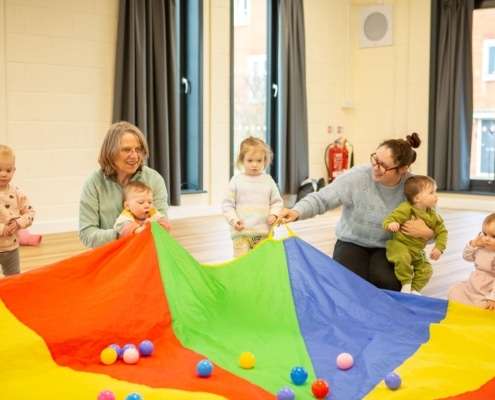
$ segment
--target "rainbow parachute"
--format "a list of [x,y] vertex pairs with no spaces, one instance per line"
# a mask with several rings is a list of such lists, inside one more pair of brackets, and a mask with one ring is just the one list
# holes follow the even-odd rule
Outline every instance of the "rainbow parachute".
[[[329,400],[393,399],[495,399],[495,313],[442,300],[380,290],[357,277],[324,254],[291,233],[284,239],[269,238],[248,254],[225,264],[201,265],[155,222],[144,232],[37,270],[0,280],[0,400],[56,399],[87,400],[96,399],[102,390],[112,390],[118,400],[135,391],[146,400],[163,399],[193,400],[208,399],[276,399],[279,388],[287,386],[294,390],[297,400],[312,399],[311,384],[315,379],[325,379],[330,387]],[[120,360],[110,365],[101,363],[100,352],[110,344],[138,343],[149,339],[154,345],[154,353],[129,366]],[[291,382],[290,373],[295,366],[303,366],[310,374],[306,383],[297,386]],[[214,367],[210,377],[197,377],[196,364],[203,359],[211,360]],[[336,358],[343,351],[354,357],[354,366],[348,370],[337,369]],[[402,386],[396,390],[389,390],[383,380],[393,370],[402,377]],[[257,358],[253,369],[239,367],[238,356],[247,350]]]

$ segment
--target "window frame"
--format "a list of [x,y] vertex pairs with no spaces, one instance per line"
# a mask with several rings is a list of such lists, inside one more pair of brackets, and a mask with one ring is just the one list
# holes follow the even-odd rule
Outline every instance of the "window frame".
[[[483,43],[482,66],[482,79],[485,81],[495,81],[495,39],[484,39]],[[491,65],[491,72],[489,71]]]
[[[265,106],[266,124],[265,141],[273,150],[277,149],[280,141],[278,130],[279,125],[277,108],[278,106],[278,100],[277,96],[278,90],[278,58],[279,29],[278,6],[277,0],[266,0],[267,14],[267,36],[266,57],[265,61],[266,67],[266,74],[265,79],[266,89]],[[234,164],[235,152],[237,149],[233,148],[235,132],[234,109],[234,39],[234,28],[243,25],[236,24],[234,7],[237,0],[231,0],[231,51],[230,68],[231,72],[230,89],[230,141],[231,145],[230,154],[230,176],[234,174],[236,169]],[[277,163],[272,163],[267,171],[274,179],[277,184]],[[246,0],[249,4],[250,0]]]
[[178,20],[177,33],[179,85],[178,102],[180,148],[181,194],[196,193],[205,193],[204,187],[203,166],[203,82],[202,76],[203,66],[203,54],[202,35],[203,25],[202,21],[203,11],[203,0],[178,0],[177,5]]
[[[470,192],[473,193],[489,194],[495,192],[495,175],[493,179],[486,179],[470,178]],[[495,81],[495,74],[486,74],[487,63],[489,58],[485,55],[485,47],[488,40],[493,41],[492,45],[494,49],[494,59],[495,57],[495,39],[485,39],[483,44],[482,65],[482,79],[488,82]],[[474,8],[475,10],[482,9],[495,8],[495,0],[476,0]],[[492,114],[485,111],[481,111],[473,110],[473,121],[487,119],[492,119]],[[471,146],[477,146],[477,143],[471,143]],[[477,139],[481,142],[481,136]],[[477,164],[476,169],[480,168]],[[481,162],[481,158],[479,158],[479,163]],[[477,152],[480,149],[476,148]]]

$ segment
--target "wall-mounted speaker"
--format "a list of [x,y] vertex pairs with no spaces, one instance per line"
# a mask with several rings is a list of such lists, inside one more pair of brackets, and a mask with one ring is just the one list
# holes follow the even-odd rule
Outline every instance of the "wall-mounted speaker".
[[380,5],[363,7],[359,9],[359,47],[364,48],[386,46],[391,46],[393,43],[393,4],[384,4]]

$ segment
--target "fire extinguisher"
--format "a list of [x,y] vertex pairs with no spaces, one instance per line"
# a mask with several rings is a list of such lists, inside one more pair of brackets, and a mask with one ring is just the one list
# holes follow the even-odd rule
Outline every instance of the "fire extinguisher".
[[345,172],[350,167],[349,158],[350,155],[349,146],[344,138],[339,138],[332,143],[328,146],[325,152],[325,161],[329,178],[329,182],[331,182],[338,176]]

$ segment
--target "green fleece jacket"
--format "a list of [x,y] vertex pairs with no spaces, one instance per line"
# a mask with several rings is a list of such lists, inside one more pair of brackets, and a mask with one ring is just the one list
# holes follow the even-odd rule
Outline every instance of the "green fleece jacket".
[[[448,237],[448,232],[442,218],[434,208],[429,208],[425,211],[419,210],[406,201],[400,204],[394,211],[384,218],[382,225],[383,229],[387,232],[387,226],[392,222],[397,222],[401,225],[406,221],[420,217],[434,232],[435,247],[443,252],[446,248]],[[416,238],[404,235],[400,230],[394,233],[394,240],[397,240],[407,245],[412,249],[423,250],[427,243],[423,238]]]

